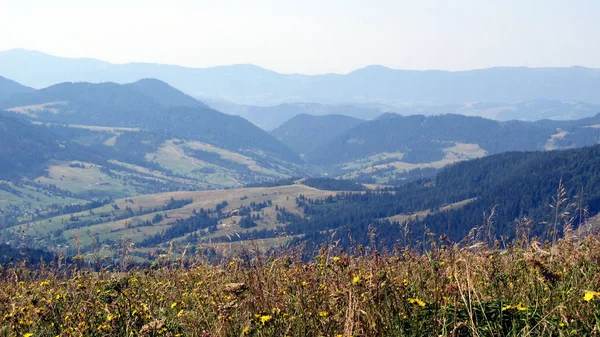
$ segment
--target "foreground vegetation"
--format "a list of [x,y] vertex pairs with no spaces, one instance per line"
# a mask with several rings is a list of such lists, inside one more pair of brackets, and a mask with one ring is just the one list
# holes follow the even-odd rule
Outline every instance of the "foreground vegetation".
[[583,239],[569,238],[560,240],[553,246],[530,242],[515,242],[503,249],[489,248],[484,244],[446,245],[443,237],[431,243],[431,250],[422,254],[403,248],[387,254],[360,247],[349,254],[334,246],[323,248],[311,263],[302,262],[297,253],[268,256],[250,253],[224,261],[210,263],[199,256],[167,255],[149,268],[118,271],[93,271],[79,266],[54,264],[34,269],[23,264],[6,266],[0,270],[0,336],[439,336],[569,336],[598,335],[600,325],[600,237],[590,236]]

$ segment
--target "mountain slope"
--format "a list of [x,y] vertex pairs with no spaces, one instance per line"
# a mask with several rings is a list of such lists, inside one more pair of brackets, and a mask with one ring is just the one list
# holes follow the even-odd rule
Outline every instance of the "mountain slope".
[[1,76],[0,77],[0,101],[6,99],[15,94],[30,92],[34,90],[34,89],[24,86],[16,82]]
[[32,125],[28,121],[16,118],[4,112],[0,112],[0,179],[10,179],[22,176],[36,177],[42,174],[46,168],[46,164],[51,160],[81,160],[103,162],[102,158],[95,153],[75,143],[63,140],[43,126]]
[[0,102],[0,106],[8,110],[26,115],[35,120],[54,123],[78,124],[109,127],[129,127],[169,133],[175,137],[183,137],[203,141],[236,151],[262,152],[292,162],[298,162],[299,158],[295,153],[270,135],[242,118],[221,113],[206,107],[203,103],[197,101],[162,82],[155,80],[145,80],[130,84],[122,85],[114,83],[63,83],[29,93],[14,95],[10,98]]
[[[528,122],[514,121],[500,122],[477,117],[454,115],[425,116],[419,115],[405,117],[394,114],[386,114],[373,121],[368,121],[359,125],[310,153],[306,157],[308,161],[317,164],[338,164],[366,158],[381,153],[398,153],[404,163],[420,163],[440,160],[444,158],[444,150],[457,144],[474,144],[489,154],[510,151],[522,151],[584,146],[595,144],[600,134],[600,130],[594,127],[600,120],[600,115],[579,121],[550,121]],[[586,139],[577,139],[585,133]]]
[[[444,168],[433,180],[420,181],[401,186],[390,192],[368,192],[360,194],[346,193],[322,200],[298,199],[298,207],[304,207],[304,218],[287,214],[285,231],[304,236],[301,240],[314,248],[336,239],[343,248],[358,244],[370,245],[374,242],[378,248],[398,245],[419,245],[424,235],[442,236],[454,241],[460,241],[470,235],[469,244],[475,240],[485,240],[491,244],[503,235],[505,241],[517,236],[538,237],[540,241],[552,239],[554,229],[559,237],[568,226],[572,229],[585,222],[588,216],[594,216],[600,212],[600,145],[578,149],[544,152],[510,152],[464,162]],[[566,201],[557,206],[556,201],[559,189]],[[558,208],[558,218],[551,205]],[[373,239],[373,231],[378,235]]]
[[118,65],[91,59],[66,59],[37,52],[18,50],[0,51],[0,74],[14,79],[26,85],[39,88],[65,81],[115,82],[126,83],[150,77],[165,81],[196,97],[210,97],[230,100],[240,104],[261,105],[271,105],[286,102],[313,102],[329,104],[366,103],[376,102],[400,107],[409,104],[461,104],[475,101],[498,102],[510,104],[538,99],[600,103],[597,93],[600,89],[600,70],[580,67],[552,68],[503,67],[455,72],[445,71],[423,71],[397,70],[379,66],[371,66],[343,75],[334,74],[316,75],[285,75],[250,65],[225,66],[209,68],[187,68],[178,66],[134,63]]
[[302,114],[294,117],[270,133],[289,147],[299,153],[309,153],[332,140],[363,122],[363,120],[351,117],[339,115],[313,116],[306,114]]
[[151,98],[163,107],[189,107],[208,108],[207,105],[195,99],[172,87],[166,83],[156,79],[146,78],[124,86],[131,88],[136,92]]

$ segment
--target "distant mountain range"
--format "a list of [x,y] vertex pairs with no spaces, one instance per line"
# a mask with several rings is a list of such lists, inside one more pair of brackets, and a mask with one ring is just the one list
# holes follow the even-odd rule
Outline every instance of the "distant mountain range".
[[268,131],[274,130],[290,119],[301,114],[306,114],[315,116],[334,115],[341,115],[368,120],[374,119],[386,112],[394,112],[401,115],[425,115],[458,114],[469,116],[476,116],[503,121],[515,120],[534,121],[545,119],[562,120],[570,120],[591,117],[600,112],[600,104],[539,99],[511,104],[503,103],[473,102],[461,104],[433,105],[419,105],[396,107],[380,104],[343,104],[333,105],[314,103],[285,103],[273,106],[259,106],[241,105],[226,101],[210,99],[205,99],[204,102],[215,109],[229,114],[241,116],[258,126]]
[[203,101],[214,109],[233,115],[238,115],[246,119],[265,130],[270,131],[279,127],[285,122],[296,116],[304,114],[313,116],[340,115],[361,119],[373,119],[386,112],[395,110],[391,107],[374,105],[364,106],[344,104],[336,105],[330,105],[315,103],[285,103],[272,106],[262,106],[240,105],[230,102],[211,99],[204,99]]
[[495,102],[510,104],[540,99],[600,104],[600,70],[580,67],[553,68],[504,67],[454,72],[433,70],[427,71],[397,70],[375,65],[356,70],[347,74],[302,75],[298,74],[284,75],[252,65],[238,65],[207,68],[188,68],[179,66],[141,63],[134,63],[118,65],[92,59],[73,59],[57,57],[38,52],[15,49],[0,53],[0,74],[31,87],[40,88],[62,82],[75,82],[79,81],[127,83],[150,77],[162,80],[195,97],[207,97],[232,101],[239,104],[258,105],[274,105],[286,102],[312,102],[326,104],[362,104],[375,103],[393,106],[464,104],[470,102]]
[[[425,175],[430,176],[442,167],[455,162],[508,151],[552,150],[592,145],[600,142],[600,115],[572,120],[502,121],[455,114],[437,114],[424,108],[417,111],[434,114],[405,116],[395,113],[382,113],[380,104],[367,107],[296,103],[288,103],[272,107],[244,107],[245,114],[268,121],[277,127],[269,133],[241,117],[224,114],[159,80],[144,79],[128,84],[107,83],[67,82],[36,90],[2,78],[13,94],[0,101],[0,108],[25,126],[6,121],[4,128],[24,129],[23,134],[43,136],[36,146],[35,139],[6,133],[2,139],[8,148],[3,159],[20,158],[19,150],[25,153],[25,160],[15,162],[6,170],[30,175],[41,174],[52,161],[66,163],[77,159],[109,168],[115,161],[158,171],[176,180],[175,187],[196,186],[228,187],[303,173],[358,179],[363,182],[395,184]],[[570,109],[585,115],[592,114],[595,105],[538,100],[508,106],[480,103],[465,105],[445,105],[451,111],[456,108],[508,116],[534,106],[540,117],[545,113],[556,117],[555,109]],[[201,185],[192,182],[206,178]],[[31,127],[30,122],[44,125]],[[355,119],[347,114],[365,117]]]
[[563,120],[578,119],[593,116],[600,112],[600,104],[596,104],[577,102],[571,102],[543,99],[537,99],[510,104],[506,103],[472,102],[461,104],[456,104],[432,106],[426,106],[422,105],[389,109],[390,112],[395,112],[402,115],[413,115],[417,114],[428,115],[451,114],[459,114],[469,116],[476,116],[503,121],[514,120],[535,121],[545,119]]

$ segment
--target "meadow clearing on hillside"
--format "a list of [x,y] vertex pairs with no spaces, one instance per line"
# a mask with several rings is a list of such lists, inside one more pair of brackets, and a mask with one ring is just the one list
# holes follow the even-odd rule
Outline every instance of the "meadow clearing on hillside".
[[[202,236],[207,240],[237,233],[244,233],[252,230],[273,229],[279,225],[276,208],[284,208],[299,215],[301,212],[296,203],[296,198],[301,195],[312,198],[325,198],[336,193],[332,191],[323,191],[300,184],[294,184],[285,186],[204,191],[186,191],[141,195],[115,200],[103,206],[79,212],[64,214],[29,222],[21,226],[12,227],[4,230],[13,233],[22,231],[22,234],[34,239],[48,248],[65,244],[74,247],[76,238],[82,250],[89,251],[96,241],[104,242],[108,240],[120,241],[125,239],[137,244],[154,235],[170,228],[179,220],[188,219],[201,209],[211,210],[212,217],[220,219],[215,232]],[[257,227],[244,229],[239,226],[240,217],[230,214],[241,207],[268,202],[272,204],[253,214],[260,214],[260,220],[256,220]],[[190,203],[166,210],[162,208],[172,200],[190,200]],[[150,226],[143,226],[144,222],[153,220],[159,214],[162,220],[155,222]],[[193,232],[175,239],[175,244],[185,240],[187,236],[197,232]],[[224,201],[228,203],[220,211],[216,211],[216,206]],[[114,256],[114,250],[108,248],[107,255]],[[148,251],[137,246],[136,250]]]
[[385,253],[358,246],[353,252],[344,252],[334,246],[324,247],[312,262],[301,262],[297,251],[268,256],[253,252],[242,253],[238,257],[209,262],[203,255],[174,257],[166,255],[148,269],[102,270],[101,260],[94,271],[72,265],[59,265],[56,261],[36,269],[17,264],[0,268],[0,336],[345,336],[595,336],[600,330],[600,237],[590,236],[580,239],[569,237],[552,246],[533,241],[517,240],[504,249],[492,248],[482,242],[448,246],[442,238],[431,241],[431,250],[421,254],[407,248]]

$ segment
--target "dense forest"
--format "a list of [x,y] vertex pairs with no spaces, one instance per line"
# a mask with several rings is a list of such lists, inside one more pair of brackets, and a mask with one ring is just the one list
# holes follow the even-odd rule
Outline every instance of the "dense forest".
[[[344,192],[322,199],[310,199],[302,195],[296,199],[296,204],[303,211],[304,217],[283,208],[278,208],[277,220],[282,224],[277,230],[268,231],[264,230],[244,235],[240,239],[253,236],[259,238],[274,237],[285,233],[289,235],[304,235],[294,243],[303,243],[315,248],[328,242],[337,241],[344,247],[360,244],[391,248],[396,244],[424,243],[429,234],[442,235],[448,240],[458,242],[470,235],[491,240],[510,240],[525,231],[528,237],[538,237],[542,240],[550,240],[561,235],[566,228],[575,228],[589,217],[596,215],[600,210],[600,145],[581,149],[546,152],[511,152],[459,163],[443,169],[434,179],[422,179],[400,186],[383,190],[356,192]],[[390,217],[401,214],[406,215],[405,220],[399,222]]]

